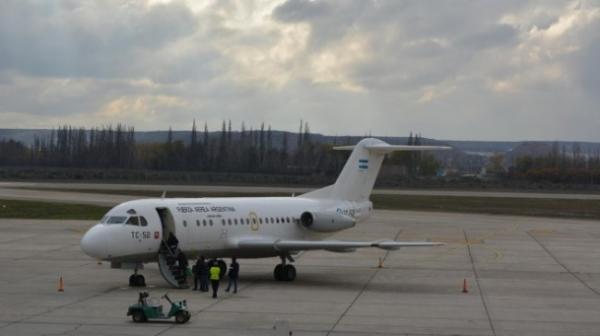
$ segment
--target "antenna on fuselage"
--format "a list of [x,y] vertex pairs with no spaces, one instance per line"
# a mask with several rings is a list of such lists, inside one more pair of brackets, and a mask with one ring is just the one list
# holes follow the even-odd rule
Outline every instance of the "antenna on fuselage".
[[167,191],[165,191],[167,190],[163,191],[161,195],[161,199],[164,199],[166,197]]

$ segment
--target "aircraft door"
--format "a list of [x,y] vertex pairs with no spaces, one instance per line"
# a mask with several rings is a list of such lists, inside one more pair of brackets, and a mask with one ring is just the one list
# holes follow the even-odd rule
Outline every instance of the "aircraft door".
[[159,216],[161,224],[162,234],[162,241],[167,242],[171,233],[178,239],[181,237],[177,237],[175,225],[175,221],[169,209],[167,208],[157,208],[156,210]]

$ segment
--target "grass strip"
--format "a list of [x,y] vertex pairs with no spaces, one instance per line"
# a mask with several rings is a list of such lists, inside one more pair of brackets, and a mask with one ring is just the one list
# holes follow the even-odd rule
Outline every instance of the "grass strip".
[[[14,189],[33,190],[46,191],[69,192],[81,193],[102,194],[119,195],[147,197],[156,198],[160,198],[162,194],[162,191],[148,190],[134,190],[112,189],[79,189],[57,188],[40,188],[20,187]],[[167,191],[167,198],[174,198],[178,197],[185,198],[216,197],[256,197],[291,196],[291,193],[280,193],[243,192],[206,192],[184,191]]]
[[[371,194],[375,209],[400,210],[429,211],[464,213],[475,213],[524,216],[570,218],[600,219],[600,200],[562,199],[503,197],[449,196],[413,195]],[[207,192],[167,191],[167,197],[252,197],[275,196],[292,196],[288,193],[258,193],[236,192]],[[149,190],[78,189],[51,188],[42,190],[104,194],[127,195],[146,197],[160,197],[161,192]]]
[[98,220],[111,208],[107,207],[81,204],[30,201],[12,200],[8,200],[0,199],[0,218],[25,219],[43,219],[86,220]]
[[600,219],[600,200],[559,199],[517,198],[475,197],[439,196],[401,195],[372,195],[372,199],[375,209],[432,211],[466,213],[476,213],[510,215],[525,216],[571,218]]

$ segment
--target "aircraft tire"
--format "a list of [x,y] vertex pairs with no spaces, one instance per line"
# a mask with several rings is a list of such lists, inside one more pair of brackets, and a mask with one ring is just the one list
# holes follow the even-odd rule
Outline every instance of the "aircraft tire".
[[281,264],[278,264],[274,269],[274,276],[275,280],[280,281],[284,281],[283,276],[283,267],[285,267]]
[[282,270],[283,280],[286,281],[291,282],[295,280],[296,276],[296,270],[294,266],[292,265],[285,265]]
[[132,287],[145,287],[146,285],[144,276],[139,274],[132,274],[129,278],[129,286]]

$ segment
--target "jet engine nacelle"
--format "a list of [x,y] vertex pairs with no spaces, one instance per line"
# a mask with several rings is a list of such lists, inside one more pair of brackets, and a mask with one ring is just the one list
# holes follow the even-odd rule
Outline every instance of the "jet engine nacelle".
[[353,227],[357,222],[351,217],[333,212],[307,212],[302,213],[300,217],[300,225],[307,229],[318,232],[333,232]]

